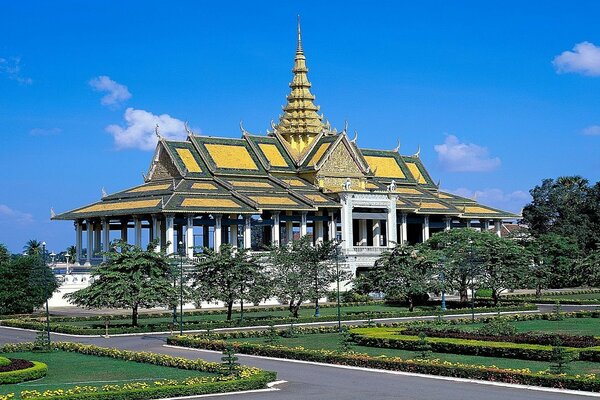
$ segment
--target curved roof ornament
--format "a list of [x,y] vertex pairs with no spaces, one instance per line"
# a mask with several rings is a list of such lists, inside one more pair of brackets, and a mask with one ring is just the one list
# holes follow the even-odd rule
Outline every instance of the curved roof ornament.
[[52,206],[50,209],[50,217],[53,218],[57,215],[56,214]]
[[159,128],[159,124],[156,124],[154,132],[158,139],[161,140],[163,139],[161,135],[160,136]]
[[189,136],[193,136],[193,132],[190,130],[189,126],[188,121],[185,121],[184,124],[184,128],[188,135]]
[[104,187],[102,187],[101,192],[102,198],[103,198],[107,197],[107,193]]
[[240,130],[242,134],[242,135],[247,136],[245,135],[250,135],[250,131],[249,133],[243,126],[243,120],[240,120],[239,125]]
[[414,156],[413,157],[419,158],[420,157],[421,147],[422,146],[418,145],[418,148],[416,153],[412,155]]
[[358,137],[358,131],[356,130],[354,131],[355,135],[354,137],[351,141],[351,143],[352,143],[356,144]]
[[399,153],[401,145],[400,139],[398,137],[397,142],[397,146],[391,151],[396,152],[398,152]]
[[348,125],[348,121],[346,119],[344,122],[344,127],[341,133],[342,134],[347,134]]

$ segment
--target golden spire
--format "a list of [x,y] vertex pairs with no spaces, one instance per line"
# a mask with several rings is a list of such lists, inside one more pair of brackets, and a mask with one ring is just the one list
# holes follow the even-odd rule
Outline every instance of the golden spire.
[[288,142],[289,147],[298,154],[294,154],[298,161],[306,151],[308,151],[316,136],[325,130],[322,115],[318,115],[319,107],[313,104],[315,97],[310,91],[311,84],[308,79],[307,75],[308,69],[306,65],[306,59],[303,51],[300,20],[298,15],[297,38],[297,47],[292,71],[294,75],[292,81],[289,85],[291,89],[290,93],[287,97],[287,103],[283,108],[284,113],[280,118],[279,122],[275,128],[278,133]]

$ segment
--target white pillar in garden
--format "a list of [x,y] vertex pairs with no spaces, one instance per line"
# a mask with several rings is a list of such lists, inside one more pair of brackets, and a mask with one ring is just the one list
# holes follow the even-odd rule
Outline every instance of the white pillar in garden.
[[280,213],[278,212],[273,212],[272,218],[273,220],[273,224],[271,234],[271,241],[273,246],[279,246],[280,242]]
[[194,257],[194,215],[187,215],[186,236],[186,254],[189,259]]
[[214,251],[218,252],[219,251],[221,246],[222,232],[222,218],[221,214],[215,214],[214,217],[215,221],[214,236],[213,244],[214,242]]
[[252,247],[252,218],[250,215],[244,217],[244,234],[243,236],[244,240],[244,248],[249,249]]
[[166,215],[165,218],[166,241],[166,253],[169,255],[175,253],[176,243],[175,244],[174,219],[174,215]]

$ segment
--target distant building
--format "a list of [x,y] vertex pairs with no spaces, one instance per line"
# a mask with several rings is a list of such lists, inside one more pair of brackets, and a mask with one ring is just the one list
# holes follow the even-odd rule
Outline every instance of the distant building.
[[[347,135],[346,128],[339,131],[331,127],[315,105],[299,27],[290,93],[278,122],[273,122],[266,136],[249,134],[240,123],[241,139],[195,135],[190,130],[186,141],[172,141],[160,137],[144,182],[139,186],[106,196],[96,203],[54,216],[55,220],[75,220],[78,259],[90,264],[101,261],[100,252],[106,252],[111,239],[121,238],[137,245],[156,238],[167,253],[176,253],[180,243],[189,259],[204,247],[217,248],[225,242],[259,251],[268,245],[284,244],[300,236],[310,235],[315,242],[330,239],[341,240],[342,255],[351,269],[372,266],[382,251],[399,243],[415,243],[427,240],[433,232],[467,226],[495,230],[500,236],[504,219],[516,219],[517,215],[480,204],[473,200],[440,191],[419,158],[419,154],[401,155],[398,147],[393,150],[362,149]],[[81,257],[83,246],[88,249],[86,258]]]

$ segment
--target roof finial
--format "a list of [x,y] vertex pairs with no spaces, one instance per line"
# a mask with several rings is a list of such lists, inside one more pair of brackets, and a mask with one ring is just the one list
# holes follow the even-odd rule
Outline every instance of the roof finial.
[[155,134],[158,138],[160,141],[162,138],[159,131],[159,124],[156,124],[155,129]]
[[300,15],[298,15],[297,18],[297,33],[298,37],[297,42],[297,53],[299,53],[303,52],[302,45],[301,28]]
[[401,144],[400,139],[397,139],[397,146],[391,151],[395,152],[399,152],[400,150]]
[[107,193],[104,187],[102,187],[101,192],[102,198],[103,198],[107,197]]
[[354,133],[355,133],[355,134],[354,138],[351,141],[351,143],[356,143],[358,138],[358,132],[356,129]]
[[53,208],[51,206],[50,210],[50,214],[51,218],[53,218],[57,215],[56,214]]
[[[188,135],[189,136],[193,136],[193,132],[190,130],[189,126],[188,121],[185,121],[184,123],[184,127]],[[158,125],[157,126],[158,128]]]
[[243,126],[243,119],[242,121],[241,119],[239,124],[240,130],[243,136],[250,135],[250,133],[246,130],[245,129]]
[[419,144],[418,147],[417,152],[412,156],[418,158],[419,158],[421,150],[421,146]]

